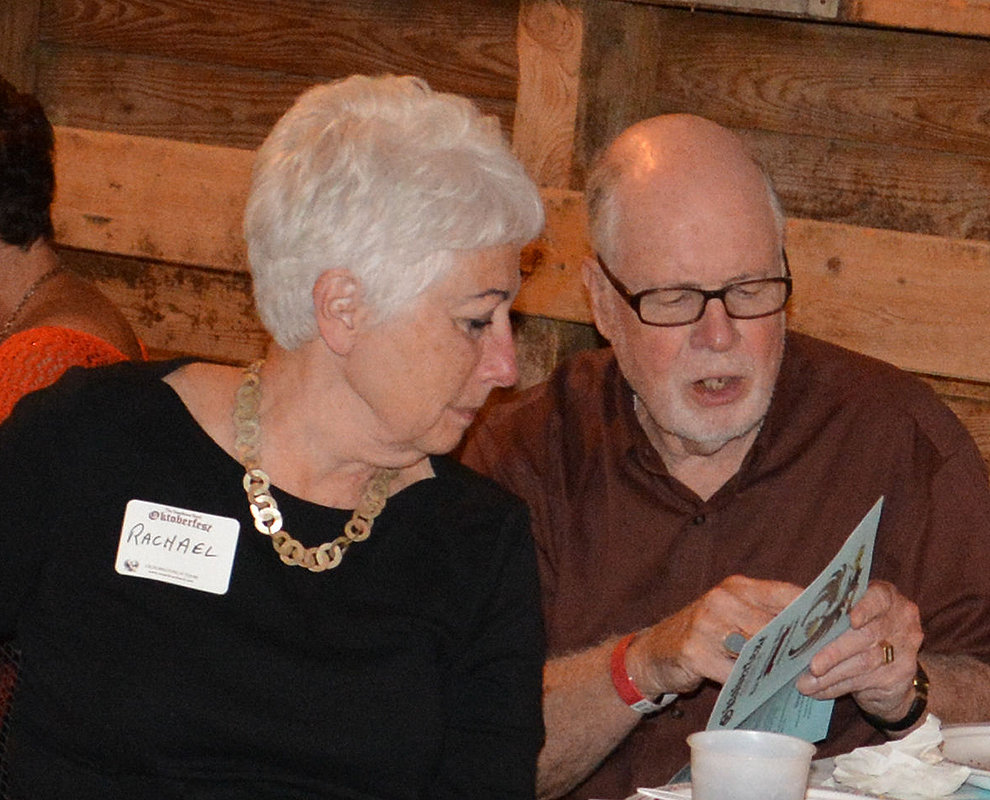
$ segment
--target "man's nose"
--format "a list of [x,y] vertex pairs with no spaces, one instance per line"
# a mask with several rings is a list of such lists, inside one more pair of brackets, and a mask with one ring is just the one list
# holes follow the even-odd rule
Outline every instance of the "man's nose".
[[692,335],[692,343],[695,347],[719,352],[731,349],[738,342],[739,334],[735,320],[728,315],[724,301],[718,298],[713,298],[708,300],[702,316],[693,326]]

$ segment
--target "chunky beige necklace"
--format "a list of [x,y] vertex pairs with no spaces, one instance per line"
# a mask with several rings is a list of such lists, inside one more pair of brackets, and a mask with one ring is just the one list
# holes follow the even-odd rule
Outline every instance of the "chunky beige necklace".
[[345,526],[343,535],[315,547],[306,547],[282,529],[283,518],[271,493],[269,476],[260,467],[260,371],[263,361],[257,361],[245,370],[243,382],[237,392],[233,418],[236,435],[235,448],[240,462],[246,470],[243,481],[256,529],[270,538],[283,563],[304,567],[316,573],[339,566],[350,544],[368,539],[375,519],[385,506],[390,482],[399,470],[380,468],[369,481],[351,518]]

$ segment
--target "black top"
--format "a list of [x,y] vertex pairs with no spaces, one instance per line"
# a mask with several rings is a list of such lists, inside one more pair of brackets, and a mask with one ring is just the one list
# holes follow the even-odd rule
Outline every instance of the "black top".
[[[531,797],[542,728],[539,706],[542,642],[536,573],[526,509],[515,497],[447,458],[431,459],[436,477],[416,483],[389,499],[368,540],[352,545],[339,568],[317,574],[281,563],[268,538],[255,530],[242,485],[243,468],[204,433],[162,377],[176,366],[162,363],[70,371],[59,384],[23,400],[0,430],[0,462],[8,520],[0,529],[0,638],[14,637],[22,652],[20,683],[12,706],[8,761],[16,797],[47,797],[398,798]],[[131,498],[237,519],[240,529],[228,591],[222,595],[115,572],[125,506]],[[274,490],[289,532],[309,547],[337,537],[352,512],[320,506]]]

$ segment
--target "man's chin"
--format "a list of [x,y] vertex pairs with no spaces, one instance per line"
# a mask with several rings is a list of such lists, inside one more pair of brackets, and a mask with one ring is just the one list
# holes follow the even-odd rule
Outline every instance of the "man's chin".
[[739,437],[731,437],[723,439],[708,439],[702,440],[694,439],[690,439],[682,437],[683,446],[686,453],[690,455],[707,457],[715,455],[731,442],[736,440]]
[[762,423],[762,417],[754,421],[748,420],[739,423],[705,427],[686,426],[681,430],[672,432],[681,440],[686,451],[693,455],[704,456],[714,455],[731,443],[736,442],[752,435],[757,431]]

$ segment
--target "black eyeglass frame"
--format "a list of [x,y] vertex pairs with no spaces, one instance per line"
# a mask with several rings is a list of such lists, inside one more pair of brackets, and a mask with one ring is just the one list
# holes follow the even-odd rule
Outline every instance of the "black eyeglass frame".
[[[690,287],[655,287],[633,293],[612,273],[600,255],[596,253],[598,263],[604,275],[623,299],[632,309],[643,324],[659,327],[677,327],[695,323],[703,317],[709,301],[713,299],[720,299],[729,317],[735,319],[755,319],[776,314],[784,309],[793,291],[793,283],[786,252],[782,247],[781,252],[785,275],[767,278],[760,278],[732,283],[717,290],[707,290]],[[699,312],[694,318],[687,321],[674,323],[664,323],[649,321],[643,318],[641,311],[641,305],[643,298],[651,294],[678,288],[688,289],[701,295],[703,299]],[[726,294],[732,289],[749,284],[766,282],[779,283],[785,285],[785,297],[779,306],[773,310],[753,315],[741,315],[730,312],[725,301]]]

